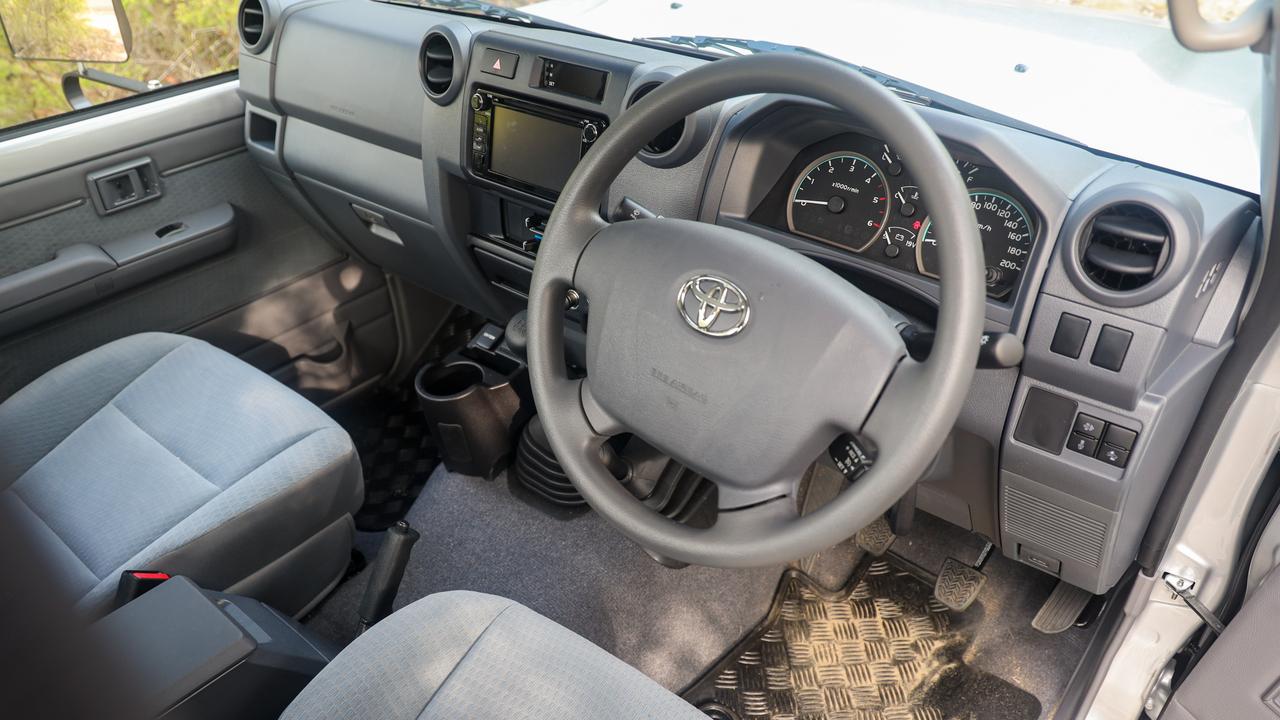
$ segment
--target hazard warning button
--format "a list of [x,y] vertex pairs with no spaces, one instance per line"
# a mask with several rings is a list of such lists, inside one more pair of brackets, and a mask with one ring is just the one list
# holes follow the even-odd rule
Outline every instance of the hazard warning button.
[[514,78],[519,57],[517,54],[498,50],[491,48],[486,48],[483,53],[481,60],[481,71],[485,73],[495,75],[509,79]]

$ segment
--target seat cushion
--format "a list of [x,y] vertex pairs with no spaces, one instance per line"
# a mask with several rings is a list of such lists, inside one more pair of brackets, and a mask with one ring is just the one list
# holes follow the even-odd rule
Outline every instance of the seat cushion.
[[330,718],[404,720],[416,718],[492,718],[552,720],[585,719],[637,720],[643,718],[706,720],[706,716],[635,669],[580,636],[511,600],[475,592],[455,591],[430,595],[399,610],[358,638],[321,671],[286,710],[281,719]]
[[[277,589],[283,584],[264,576],[288,576],[296,588],[319,593],[346,565],[348,550],[331,541],[326,546],[340,557],[317,568],[307,542],[317,536],[350,538],[349,516],[359,505],[363,490],[358,460],[348,435],[318,408],[268,376],[202,341],[175,335],[154,333],[126,337],[54,368],[0,405],[0,507],[42,541],[47,557],[40,559],[90,615],[108,609],[122,569],[157,569],[188,576],[211,590],[234,588],[238,583]],[[261,599],[297,609],[299,592],[286,597]],[[348,528],[328,529],[345,518]]]

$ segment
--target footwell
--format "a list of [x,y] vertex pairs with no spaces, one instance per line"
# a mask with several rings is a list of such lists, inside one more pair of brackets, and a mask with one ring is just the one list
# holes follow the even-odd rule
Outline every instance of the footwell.
[[970,666],[965,659],[974,639],[964,614],[954,613],[934,598],[932,584],[919,572],[893,557],[864,561],[843,590],[829,593],[802,572],[793,570],[784,575],[767,618],[685,694],[686,699],[700,707],[720,706],[723,717],[811,720],[942,720],[946,718],[972,718],[982,720],[1035,720],[1042,712],[1036,697],[995,676]]
[[357,529],[365,531],[381,531],[403,519],[439,461],[439,456],[411,387],[380,389],[333,414],[351,436],[361,460],[365,489],[364,503],[354,516]]

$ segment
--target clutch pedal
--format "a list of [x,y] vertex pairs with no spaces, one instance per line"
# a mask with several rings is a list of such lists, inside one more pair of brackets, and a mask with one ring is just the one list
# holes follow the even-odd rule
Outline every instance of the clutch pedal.
[[864,551],[876,557],[884,555],[894,543],[897,538],[890,527],[888,521],[882,516],[857,532],[856,537],[856,544]]
[[944,562],[937,578],[934,593],[935,598],[952,610],[959,612],[966,610],[976,599],[979,593],[986,583],[987,577],[981,570],[991,555],[994,545],[988,541],[982,550],[976,563],[971,565],[950,556]]

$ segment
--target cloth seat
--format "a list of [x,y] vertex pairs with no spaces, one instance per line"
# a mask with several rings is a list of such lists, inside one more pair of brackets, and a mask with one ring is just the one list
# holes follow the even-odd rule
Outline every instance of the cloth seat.
[[608,718],[612,720],[706,720],[706,716],[635,669],[575,633],[509,599],[467,591],[451,591],[428,596],[397,611],[355,640],[313,679],[281,716],[282,720],[325,718],[397,720],[445,718],[490,718],[556,720]]
[[258,370],[198,339],[152,332],[114,341],[52,369],[0,405],[0,511],[39,547],[39,566],[77,601],[77,608],[92,617],[109,610],[121,570],[150,569],[186,575],[204,587],[252,595],[290,614],[300,613],[336,583],[348,564],[354,529],[351,516],[362,500],[363,484],[357,455],[347,433],[313,404]]

